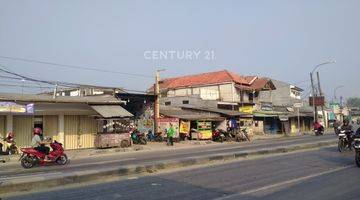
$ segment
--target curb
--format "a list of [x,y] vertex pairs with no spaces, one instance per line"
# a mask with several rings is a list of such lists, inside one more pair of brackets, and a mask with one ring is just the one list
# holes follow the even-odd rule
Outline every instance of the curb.
[[265,148],[257,150],[243,151],[207,156],[164,161],[158,162],[145,163],[138,165],[132,165],[94,170],[83,170],[85,171],[71,173],[65,176],[61,173],[49,175],[45,177],[38,177],[25,180],[12,180],[0,182],[0,194],[8,194],[16,192],[25,192],[48,188],[69,184],[82,183],[98,179],[103,179],[108,177],[132,175],[136,175],[142,173],[148,173],[150,174],[161,170],[178,168],[183,167],[187,167],[195,165],[207,164],[211,162],[222,161],[226,161],[253,156],[265,155],[283,153],[328,146],[334,145],[338,141],[323,141],[325,142],[308,143],[297,145],[290,145],[285,147]]

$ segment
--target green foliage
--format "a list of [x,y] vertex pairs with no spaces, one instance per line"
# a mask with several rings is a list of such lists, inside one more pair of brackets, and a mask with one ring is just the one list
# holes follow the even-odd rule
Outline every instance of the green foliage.
[[360,98],[356,97],[352,97],[347,100],[347,105],[351,107],[360,107]]

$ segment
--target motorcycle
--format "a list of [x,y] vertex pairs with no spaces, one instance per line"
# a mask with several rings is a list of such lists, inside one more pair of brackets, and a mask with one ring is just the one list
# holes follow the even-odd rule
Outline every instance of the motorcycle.
[[15,143],[14,138],[5,138],[4,140],[6,148],[5,151],[6,154],[9,155],[19,154],[18,147],[16,145],[16,141]]
[[37,165],[43,166],[49,163],[55,163],[60,165],[64,165],[68,163],[68,159],[66,154],[64,152],[64,148],[63,150],[62,144],[55,140],[49,144],[52,149],[47,156],[49,160],[45,159],[46,157],[45,153],[35,150],[37,149],[31,148],[21,148],[20,150],[23,152],[19,160],[21,162],[21,166],[27,169],[31,168]]
[[343,131],[342,129],[338,135],[339,138],[338,143],[338,151],[341,152],[345,151],[348,148],[351,150],[351,146],[350,144],[350,149],[349,147],[349,143],[348,139],[347,134],[352,134],[352,131],[348,132],[344,130]]
[[355,138],[354,140],[355,156],[355,162],[358,168],[359,166],[360,168],[360,138]]
[[213,131],[212,134],[212,140],[215,141],[223,142],[225,139],[225,134],[223,132],[225,131],[217,129]]
[[235,138],[234,136],[236,142],[247,141],[251,142],[250,141],[250,138],[247,132],[246,128],[242,129],[235,134]]
[[18,147],[17,147],[13,137],[8,137],[6,138],[2,138],[3,142],[4,140],[5,146],[5,151],[3,151],[3,145],[4,144],[0,143],[0,154],[3,155],[10,155],[19,154]]
[[147,144],[147,140],[146,139],[145,134],[141,133],[138,131],[134,131],[131,133],[131,137],[134,144],[141,144],[145,145]]
[[162,137],[162,133],[160,132],[153,134],[150,130],[147,135],[147,137],[148,141],[163,142],[164,138]]
[[324,129],[322,128],[318,129],[315,129],[314,131],[316,136],[319,136],[324,134]]

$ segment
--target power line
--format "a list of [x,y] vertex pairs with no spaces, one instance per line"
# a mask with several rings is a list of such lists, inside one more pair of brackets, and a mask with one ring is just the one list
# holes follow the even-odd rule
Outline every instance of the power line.
[[111,70],[102,69],[98,67],[89,66],[85,66],[71,65],[55,63],[53,62],[43,61],[32,59],[22,58],[16,57],[4,56],[0,55],[0,58],[12,60],[27,62],[42,64],[48,65],[59,66],[57,67],[76,69],[80,70],[95,71],[105,73],[113,73],[125,75],[130,76],[148,78],[153,78],[153,76],[141,74],[129,73]]

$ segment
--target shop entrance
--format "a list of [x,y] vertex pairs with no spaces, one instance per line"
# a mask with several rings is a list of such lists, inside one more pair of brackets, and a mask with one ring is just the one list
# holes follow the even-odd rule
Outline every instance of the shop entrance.
[[35,116],[34,119],[34,124],[33,128],[41,128],[42,131],[43,129],[43,116]]

